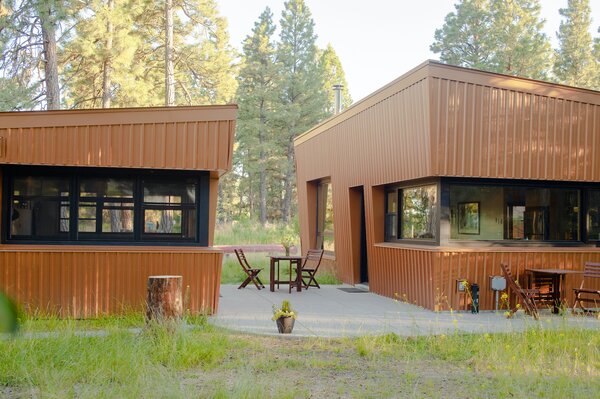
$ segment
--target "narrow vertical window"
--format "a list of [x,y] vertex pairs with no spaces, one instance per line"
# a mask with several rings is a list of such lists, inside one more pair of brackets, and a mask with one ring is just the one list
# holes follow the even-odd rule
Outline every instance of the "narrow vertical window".
[[589,241],[600,241],[600,190],[594,190],[589,192],[588,199],[587,222],[587,235]]
[[332,187],[330,182],[320,182],[317,188],[317,247],[331,253],[335,252],[334,233],[334,223],[333,206]]
[[398,220],[397,216],[398,208],[398,190],[394,190],[387,193],[386,217],[385,220],[385,239],[389,241],[398,239]]

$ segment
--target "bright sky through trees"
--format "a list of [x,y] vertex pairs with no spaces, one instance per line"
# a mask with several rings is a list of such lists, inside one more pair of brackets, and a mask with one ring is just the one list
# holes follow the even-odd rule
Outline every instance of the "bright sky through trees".
[[[426,60],[438,58],[429,50],[435,30],[442,27],[445,15],[454,10],[454,0],[433,0],[405,1],[391,0],[370,0],[366,2],[355,0],[305,0],[312,13],[317,29],[319,47],[324,48],[329,42],[333,45],[342,63],[353,99],[357,101]],[[250,32],[255,21],[267,5],[274,13],[274,21],[279,22],[284,0],[217,0],[221,15],[228,19],[232,45],[241,49],[241,42]],[[556,36],[561,20],[558,9],[567,7],[567,0],[543,0],[541,13],[546,22],[544,31],[550,38],[554,48],[558,46]],[[599,37],[597,30],[600,25],[600,2],[591,1],[592,15],[593,37]]]

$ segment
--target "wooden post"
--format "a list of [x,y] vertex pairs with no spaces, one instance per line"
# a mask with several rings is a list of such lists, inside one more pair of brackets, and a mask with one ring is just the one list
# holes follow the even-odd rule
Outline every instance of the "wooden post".
[[147,321],[155,320],[160,322],[167,319],[180,319],[183,313],[182,298],[182,276],[149,276],[147,285],[148,289],[147,306],[147,310],[146,317]]

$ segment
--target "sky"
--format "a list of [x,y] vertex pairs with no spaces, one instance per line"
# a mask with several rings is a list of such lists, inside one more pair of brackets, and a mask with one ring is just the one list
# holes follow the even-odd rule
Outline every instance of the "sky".
[[[428,59],[438,59],[437,55],[429,51],[435,30],[443,26],[445,16],[454,10],[455,0],[305,0],[313,16],[318,46],[322,48],[331,43],[342,63],[351,95],[355,102],[375,91]],[[285,0],[216,0],[221,15],[227,18],[232,45],[241,50],[241,44],[245,37],[250,34],[254,24],[265,7],[269,6],[274,15],[274,22],[278,25]],[[556,33],[559,27],[561,18],[557,9],[566,7],[568,0],[542,0],[542,17],[546,20],[545,33],[550,37],[553,47],[557,46]],[[591,0],[593,35],[598,36],[597,31],[600,21],[600,1]]]

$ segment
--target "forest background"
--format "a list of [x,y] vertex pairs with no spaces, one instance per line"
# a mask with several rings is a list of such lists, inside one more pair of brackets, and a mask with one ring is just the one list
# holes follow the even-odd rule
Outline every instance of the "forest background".
[[[219,190],[218,219],[221,224],[244,221],[252,223],[288,225],[296,216],[293,139],[334,113],[333,85],[343,84],[342,103],[345,109],[352,103],[342,64],[331,44],[319,49],[315,23],[304,0],[286,0],[281,14],[277,19],[268,7],[260,14],[244,41],[241,52],[231,46],[226,19],[218,12],[218,0],[24,0],[0,1],[0,111],[21,110],[162,106],[237,103],[239,107],[233,170],[222,178]],[[559,45],[553,49],[549,38],[543,31],[544,21],[540,16],[540,0],[462,0],[455,3],[455,10],[447,15],[443,26],[435,31],[430,49],[445,63],[600,90],[600,27],[592,27],[590,0],[568,0],[568,6],[557,10],[562,19],[557,35]],[[589,31],[598,31],[595,39]]]

